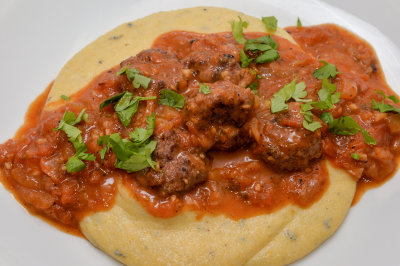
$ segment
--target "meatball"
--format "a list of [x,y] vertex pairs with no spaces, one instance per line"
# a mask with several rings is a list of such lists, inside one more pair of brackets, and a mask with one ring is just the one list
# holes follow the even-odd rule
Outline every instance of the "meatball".
[[209,138],[213,138],[212,144],[214,149],[223,150],[227,150],[235,146],[237,142],[241,127],[249,118],[254,106],[255,95],[250,89],[246,89],[236,85],[228,81],[220,81],[209,85],[210,93],[206,94],[199,92],[199,88],[192,88],[192,94],[188,97],[185,105],[185,109],[187,117],[187,125],[190,131],[198,135],[205,135]]
[[251,122],[250,131],[250,135],[256,140],[253,148],[253,152],[258,155],[268,164],[277,170],[288,171],[302,170],[308,167],[311,162],[321,157],[322,149],[321,130],[317,129],[314,133],[302,127],[303,117],[300,112],[300,103],[289,103],[289,110],[276,114],[272,114],[266,110]]
[[246,89],[236,85],[228,81],[220,81],[212,84],[208,84],[210,91],[209,95],[199,92],[198,88],[193,88],[193,92],[187,99],[185,106],[189,120],[200,127],[205,127],[211,123],[230,124],[240,127],[245,123],[249,116],[249,115],[253,108],[255,95],[250,89],[246,88]]
[[205,181],[208,177],[208,164],[203,153],[195,147],[188,149],[185,148],[185,143],[182,143],[182,135],[187,135],[187,133],[180,130],[171,130],[164,133],[157,137],[158,143],[153,157],[159,163],[159,171],[151,170],[144,174],[137,177],[138,183],[157,190],[160,194],[165,196],[182,192],[187,191],[193,188],[198,184]]
[[160,88],[168,88],[176,91],[180,89],[180,88],[184,89],[186,86],[186,81],[183,77],[182,70],[183,66],[180,62],[175,55],[162,50],[156,49],[148,49],[144,50],[135,56],[129,58],[120,63],[121,68],[126,66],[129,68],[135,68],[140,71],[141,74],[151,78],[153,80],[153,84]]
[[251,83],[254,78],[254,74],[251,73],[249,69],[241,68],[239,61],[234,55],[211,50],[195,50],[186,56],[183,60],[184,67],[192,70],[193,77],[200,82],[213,82],[221,80],[228,80],[243,87],[247,87]]

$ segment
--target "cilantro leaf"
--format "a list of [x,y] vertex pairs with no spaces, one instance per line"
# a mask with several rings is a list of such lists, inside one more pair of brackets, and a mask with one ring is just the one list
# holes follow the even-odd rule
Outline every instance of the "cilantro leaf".
[[103,147],[99,152],[101,160],[102,163],[105,157],[106,153],[108,153],[110,149],[109,137],[108,135],[104,135],[99,137],[97,143],[99,146],[103,146]]
[[392,96],[388,96],[387,98],[391,99],[393,102],[398,103],[399,103],[399,99],[394,95],[390,95]]
[[399,99],[394,95],[388,96],[385,95],[384,92],[376,90],[375,92],[383,96],[383,100],[385,100],[387,98],[391,99],[394,103],[399,103]]
[[270,46],[273,49],[277,49],[278,47],[278,43],[270,36],[272,35],[266,35],[258,38],[252,39],[247,40],[246,43],[247,45],[252,44],[262,44]]
[[73,156],[69,158],[66,164],[67,172],[71,173],[74,172],[78,172],[84,169],[86,165],[85,164],[84,162],[75,156]]
[[387,96],[381,91],[377,91],[375,92],[383,96],[383,98],[381,102],[377,102],[373,99],[371,103],[372,104],[372,108],[379,111],[384,113],[387,112],[396,112],[400,114],[400,109],[391,105],[384,103],[384,100],[387,98],[391,100],[396,103],[400,102],[399,101],[397,97],[395,95]]
[[312,103],[304,103],[306,104],[302,104],[301,107],[300,113],[303,114],[304,119],[303,122],[303,127],[308,130],[313,132],[318,129],[322,127],[321,123],[318,121],[314,121],[313,119],[313,115],[311,111],[313,108],[311,104]]
[[356,159],[354,160],[359,160],[360,159],[359,154],[355,153],[351,153],[351,158]]
[[297,102],[309,102],[312,100],[310,99],[301,99],[304,98],[307,96],[307,91],[305,91],[306,85],[304,81],[297,83],[295,89],[294,94],[293,92],[292,98]]
[[364,129],[363,128],[362,133],[363,137],[365,142],[370,145],[376,145],[376,141],[369,133],[369,132]]
[[76,151],[75,155],[69,158],[66,164],[67,172],[71,173],[80,171],[85,168],[85,163],[81,160],[94,161],[96,157],[92,154],[87,154],[87,145],[83,142],[80,130],[74,126],[82,121],[82,120],[87,121],[88,116],[85,112],[84,108],[76,118],[74,113],[67,110],[65,112],[62,119],[59,123],[58,127],[52,130],[61,130],[65,132],[69,140],[73,145]]
[[321,101],[317,102],[313,102],[312,104],[316,107],[323,110],[332,108],[334,104],[338,103],[340,99],[341,94],[338,92],[334,93],[336,90],[336,85],[329,82],[328,79],[324,78],[322,82],[322,87],[318,92],[319,100]]
[[201,83],[199,88],[199,92],[200,92],[204,94],[206,94],[206,95],[211,93],[209,86],[204,84],[205,83]]
[[257,81],[252,83],[247,87],[256,95],[258,95],[258,91],[257,89],[259,84]]
[[105,107],[111,104],[115,104],[116,103],[124,96],[126,92],[122,92],[122,93],[115,95],[107,99],[100,104],[100,111]]
[[278,22],[275,16],[270,16],[268,17],[262,17],[262,21],[268,30],[273,32],[277,30],[277,22]]
[[[278,45],[276,41],[269,35],[267,36],[263,36],[258,38],[247,40],[244,47],[245,51],[249,50],[255,53],[264,52],[255,58],[255,63],[266,63],[271,62],[279,58],[280,56],[277,50]],[[243,50],[240,53],[240,57],[242,64],[243,68],[247,67],[253,59],[249,59]]]
[[243,44],[247,41],[246,40],[243,35],[243,28],[247,28],[248,26],[248,22],[244,21],[241,20],[243,19],[239,16],[238,15],[239,21],[231,21],[231,23],[232,33],[237,43],[242,44]]
[[168,89],[163,89],[162,91],[161,89],[161,94],[159,100],[159,104],[162,105],[167,105],[179,109],[177,108],[182,109],[184,105],[185,101],[185,97],[184,96],[173,91]]
[[148,116],[146,120],[147,124],[147,128],[146,129],[142,128],[135,128],[135,131],[129,133],[129,135],[132,141],[136,144],[142,144],[150,138],[150,137],[153,133],[155,125],[155,113],[152,113],[152,115]]
[[325,112],[321,114],[321,117],[320,117],[323,122],[329,125],[331,123],[332,123],[334,119],[331,113],[327,112]]
[[379,111],[383,113],[390,112],[396,112],[400,114],[400,109],[391,105],[387,104],[386,105],[383,101],[379,103],[377,102],[373,99],[371,103],[372,104],[372,108]]
[[60,98],[66,101],[69,101],[70,99],[70,97],[65,95],[61,95]]
[[151,81],[151,78],[145,76],[140,74],[139,70],[138,70],[134,68],[129,68],[125,67],[123,68],[117,72],[117,76],[124,74],[126,74],[128,79],[136,89],[140,87],[141,86],[146,89],[147,89]]
[[359,132],[361,129],[360,127],[354,119],[348,116],[343,116],[338,119],[333,119],[332,115],[330,113],[326,113],[324,114],[329,114],[331,115],[325,115],[321,117],[321,118],[324,122],[328,124],[329,131],[337,135],[353,135]]
[[320,61],[325,64],[324,65],[314,71],[313,76],[318,79],[331,78],[335,78],[337,74],[339,74],[339,72],[337,72],[337,70],[336,66],[325,61]]
[[266,51],[255,59],[255,63],[266,63],[274,61],[279,58],[280,58],[280,56],[277,50],[273,49]]
[[244,51],[245,50],[241,50],[239,55],[240,57],[241,63],[241,67],[244,68],[248,67],[248,65],[254,60],[250,58],[249,58]]
[[297,19],[297,27],[302,27],[302,23],[299,17]]
[[270,45],[264,43],[260,43],[250,42],[248,41],[245,43],[244,50],[261,51],[265,51],[273,49]]
[[141,170],[151,166],[155,170],[156,163],[152,160],[151,156],[157,145],[157,141],[151,141],[147,138],[143,143],[134,143],[126,139],[122,139],[119,133],[115,133],[109,136],[109,142],[112,149],[117,158],[115,165],[115,167],[121,169],[125,170],[129,173]]
[[294,93],[296,86],[296,82],[297,78],[290,82],[291,83],[285,85],[284,87],[274,94],[271,100],[271,113],[276,113],[288,109],[288,105],[286,103],[292,96]]
[[309,121],[303,120],[303,127],[308,130],[313,132],[318,129],[322,127],[321,123],[317,121],[307,122]]
[[288,109],[288,105],[285,103],[292,98],[296,101],[307,102],[310,100],[308,99],[300,99],[307,96],[307,92],[305,90],[305,84],[304,82],[300,82],[296,84],[297,79],[296,77],[293,81],[288,84],[287,83],[284,87],[274,94],[271,100],[271,111],[272,113],[276,113]]
[[127,91],[111,97],[104,101],[100,106],[100,110],[106,106],[111,104],[115,104],[114,108],[121,123],[126,127],[130,125],[133,115],[135,114],[138,108],[140,101],[147,100],[153,100],[157,98],[155,96],[143,97],[139,96],[133,97],[133,93]]

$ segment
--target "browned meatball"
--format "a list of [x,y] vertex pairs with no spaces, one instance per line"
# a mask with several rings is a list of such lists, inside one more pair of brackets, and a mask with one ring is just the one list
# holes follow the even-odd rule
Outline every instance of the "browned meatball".
[[240,128],[248,119],[253,109],[255,96],[251,90],[240,87],[228,81],[220,81],[208,85],[210,89],[210,94],[200,93],[198,88],[192,88],[192,93],[187,99],[185,107],[187,115],[187,125],[190,131],[198,135],[202,134],[213,140],[209,142],[215,149],[222,150],[226,150],[234,147],[238,140]]
[[183,135],[187,135],[187,132],[180,130],[170,130],[172,131],[167,131],[157,137],[157,147],[152,158],[156,160],[159,166],[159,171],[151,170],[144,175],[138,175],[137,179],[140,184],[150,187],[156,190],[162,195],[169,195],[190,190],[200,183],[205,181],[208,177],[208,169],[207,160],[205,160],[205,156],[200,150],[195,147],[188,149],[185,148],[185,143],[182,143]]
[[279,170],[288,171],[301,170],[307,168],[312,161],[321,157],[322,151],[321,130],[316,130],[314,133],[302,127],[303,117],[300,112],[300,103],[289,103],[289,110],[276,114],[271,114],[268,110],[258,115],[251,123],[250,130],[250,134],[254,137],[255,141],[253,152],[261,157],[266,163]]
[[180,87],[184,88],[186,85],[186,81],[183,77],[182,72],[183,67],[182,65],[175,55],[162,50],[156,49],[148,49],[144,50],[135,56],[129,58],[125,60],[120,64],[122,68],[126,66],[129,68],[135,68],[140,71],[141,74],[151,78],[154,81],[151,83],[155,85],[159,88],[168,88],[177,91]]
[[192,70],[193,77],[200,82],[213,82],[221,80],[228,80],[243,87],[247,87],[251,83],[254,78],[254,74],[251,73],[249,69],[245,69],[241,68],[239,61],[234,55],[212,50],[195,50],[186,56],[183,60],[184,67]]

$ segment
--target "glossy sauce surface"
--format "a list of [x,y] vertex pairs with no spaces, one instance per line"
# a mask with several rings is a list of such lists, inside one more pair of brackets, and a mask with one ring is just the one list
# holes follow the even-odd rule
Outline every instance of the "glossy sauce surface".
[[[153,216],[167,218],[186,210],[198,211],[199,217],[205,214],[224,214],[235,219],[239,219],[272,212],[290,203],[306,208],[321,197],[329,185],[329,177],[323,161],[327,158],[339,167],[347,170],[358,182],[358,191],[362,191],[371,184],[375,186],[391,176],[396,166],[395,160],[400,148],[400,121],[397,115],[380,113],[371,109],[371,99],[382,100],[374,91],[379,89],[389,95],[394,94],[386,84],[378,61],[371,47],[355,36],[332,24],[312,27],[292,27],[287,29],[300,47],[276,36],[280,58],[272,63],[253,65],[253,69],[262,77],[259,81],[257,101],[261,102],[261,106],[266,105],[273,94],[297,77],[307,85],[308,97],[316,100],[321,81],[313,77],[314,70],[320,66],[319,60],[325,60],[336,65],[341,73],[333,80],[342,95],[341,100],[331,112],[336,117],[347,115],[352,117],[378,141],[376,146],[366,145],[361,133],[351,136],[337,136],[328,132],[326,125],[320,130],[323,137],[322,157],[302,171],[280,171],[268,165],[248,143],[229,151],[211,150],[206,152],[208,179],[188,191],[165,196],[157,190],[145,185],[146,171],[129,174],[114,167],[115,155],[110,151],[101,164],[99,154],[101,147],[96,143],[99,136],[118,132],[125,138],[137,127],[144,127],[147,115],[155,111],[156,117],[155,137],[174,128],[186,129],[192,125],[185,122],[186,113],[167,106],[158,105],[156,101],[141,102],[137,113],[128,127],[123,127],[111,106],[99,111],[99,106],[104,100],[127,89],[140,96],[158,96],[162,87],[154,85],[145,90],[141,88],[134,91],[125,76],[116,76],[119,66],[102,73],[63,106],[55,110],[42,112],[45,102],[46,92],[30,108],[24,125],[13,139],[0,146],[1,180],[28,210],[75,232],[79,231],[79,222],[86,214],[111,208],[115,198],[117,181],[131,189],[133,195]],[[170,32],[155,40],[153,47],[167,51],[182,60],[196,49],[219,49],[237,60],[242,46],[237,44],[230,33],[204,34],[181,32]],[[77,114],[84,108],[89,116],[88,122],[77,124],[90,153],[96,154],[97,161],[86,163],[85,169],[77,173],[66,173],[65,163],[74,151],[64,132],[54,130],[66,109]],[[141,73],[151,72],[153,80],[166,79],[164,86],[179,87],[180,93],[187,98],[191,97],[192,90],[209,77],[200,75],[175,83],[175,77],[167,65],[156,71],[149,65],[138,66]],[[186,146],[207,146],[208,133],[191,130],[191,135],[179,133]],[[260,107],[250,115],[250,119],[270,116]],[[299,118],[290,117],[283,123],[295,127],[301,124]],[[351,153],[365,154],[367,160],[358,161],[351,158]],[[245,34],[246,39],[260,37],[262,33]],[[242,79],[228,76],[231,82],[240,84]],[[250,123],[242,127],[252,127]]]

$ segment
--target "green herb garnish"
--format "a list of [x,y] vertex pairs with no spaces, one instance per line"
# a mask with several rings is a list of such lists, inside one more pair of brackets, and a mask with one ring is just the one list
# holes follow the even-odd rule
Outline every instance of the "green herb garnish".
[[369,133],[369,132],[363,129],[362,132],[363,137],[365,142],[370,145],[376,145],[376,141]]
[[155,113],[152,113],[152,115],[147,117],[146,121],[147,123],[147,128],[135,128],[135,131],[129,133],[130,139],[122,139],[119,133],[115,133],[109,136],[107,135],[99,137],[98,145],[105,145],[100,152],[103,160],[106,152],[111,148],[116,156],[117,160],[114,167],[125,170],[129,173],[141,170],[151,166],[155,170],[156,162],[152,160],[152,153],[156,147],[157,141],[153,140],[149,140],[154,131],[155,121]]
[[336,66],[325,61],[319,61],[325,64],[324,65],[314,71],[313,76],[318,79],[333,78],[335,78],[337,74],[339,74],[339,72],[337,70]]
[[397,97],[395,95],[387,96],[381,91],[377,91],[375,92],[383,96],[383,98],[381,102],[377,102],[373,99],[371,103],[373,109],[378,110],[383,113],[390,112],[396,112],[400,114],[400,109],[391,105],[384,103],[384,100],[387,98],[391,100],[395,103],[398,103],[399,101]]
[[131,140],[121,138],[120,133],[115,133],[109,136],[102,136],[102,140],[97,143],[105,146],[101,149],[107,150],[111,148],[118,160],[115,163],[115,167],[126,171],[129,173],[139,171],[148,167],[155,169],[156,163],[151,157],[157,145],[157,141],[153,140],[150,140],[150,136],[153,134],[155,122],[155,113],[147,117],[147,128],[136,128],[135,131],[130,133],[129,136]]
[[206,94],[206,95],[211,93],[209,86],[204,84],[203,82],[201,85],[200,83],[199,92],[200,92],[204,94]]
[[261,19],[264,24],[268,30],[273,32],[277,30],[277,22],[278,22],[275,16],[270,16],[268,17],[262,17],[262,19]]
[[323,110],[332,108],[334,104],[338,103],[340,99],[341,93],[339,92],[334,93],[336,90],[336,85],[329,82],[328,79],[324,78],[322,82],[322,87],[318,92],[319,100],[321,101],[317,102],[313,102],[312,105]]
[[300,113],[302,114],[304,118],[303,123],[303,127],[308,130],[313,132],[318,129],[322,127],[321,123],[318,121],[314,121],[313,119],[313,115],[311,111],[313,108],[311,104],[309,103],[304,103],[306,104],[302,104],[301,107]]
[[337,135],[353,135],[358,133],[361,129],[360,127],[354,119],[348,116],[343,116],[338,119],[334,119],[331,113],[324,112],[321,116],[321,120],[328,124],[329,131]]
[[146,142],[152,135],[154,131],[155,125],[155,113],[152,113],[152,115],[147,117],[146,120],[147,124],[147,128],[135,128],[135,131],[129,133],[129,135],[133,142],[140,145]]
[[243,22],[240,16],[238,17],[240,21],[231,21],[231,23],[232,33],[237,43],[242,44],[244,44],[246,40],[243,35],[243,28],[247,28],[248,26],[248,22],[244,21]]
[[297,27],[302,27],[302,23],[299,17],[297,19]]
[[109,150],[111,148],[109,142],[109,136],[107,135],[103,135],[98,138],[97,144],[100,146],[106,145],[100,150],[99,154],[100,154],[101,161],[102,163],[104,159],[106,154]]
[[280,56],[277,50],[278,44],[269,34],[268,36],[264,36],[254,39],[247,40],[245,43],[244,52],[242,49],[240,53],[240,57],[242,64],[243,68],[247,67],[253,59],[251,59],[246,55],[245,51],[249,50],[253,52],[253,53],[257,53],[262,52],[259,56],[254,59],[256,63],[266,63],[271,62],[279,58]]
[[249,67],[248,66],[251,62],[252,61],[254,60],[250,58],[249,58],[244,51],[245,50],[241,50],[239,56],[240,54],[241,66],[243,68]]
[[85,164],[82,160],[90,161],[94,161],[96,159],[94,155],[86,153],[87,149],[88,150],[86,145],[83,141],[80,130],[74,126],[83,120],[87,122],[88,116],[85,112],[84,108],[76,118],[74,113],[67,110],[65,112],[62,119],[59,123],[58,127],[52,130],[60,130],[65,132],[67,136],[69,141],[73,144],[76,152],[73,156],[69,158],[66,164],[67,172],[71,173],[80,171],[85,168]]
[[296,101],[300,101],[305,102],[309,101],[309,99],[301,99],[307,96],[307,92],[303,89],[305,89],[305,84],[304,82],[300,82],[296,84],[297,79],[296,77],[293,81],[288,84],[287,83],[284,87],[274,94],[271,100],[271,111],[272,113],[276,113],[288,109],[288,105],[285,103],[288,101],[292,98]]
[[358,153],[351,153],[351,158],[356,159],[354,160],[359,160],[360,158]]
[[257,89],[259,84],[257,81],[252,83],[247,87],[256,95],[258,95],[258,91]]
[[185,98],[184,96],[173,91],[168,89],[162,89],[161,92],[159,100],[159,104],[162,105],[166,105],[179,109],[183,108],[185,102]]
[[130,125],[132,117],[136,112],[138,108],[140,101],[145,100],[153,100],[157,98],[154,96],[146,97],[136,96],[135,98],[131,92],[126,91],[116,95],[109,98],[103,102],[100,106],[100,111],[105,107],[111,104],[115,104],[114,108],[121,123],[126,127]]
[[69,101],[70,99],[71,98],[65,95],[61,95],[60,98],[66,101]]
[[128,79],[136,89],[140,87],[141,86],[146,89],[147,89],[149,84],[150,84],[151,80],[150,78],[140,74],[140,73],[137,69],[124,67],[119,71],[117,73],[118,76],[122,74],[126,74]]

